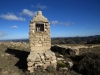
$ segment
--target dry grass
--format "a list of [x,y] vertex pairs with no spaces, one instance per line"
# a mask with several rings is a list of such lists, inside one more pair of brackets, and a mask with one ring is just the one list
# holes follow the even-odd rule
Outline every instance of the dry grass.
[[[12,52],[11,49],[8,49],[7,47],[4,46],[0,46],[0,75],[22,75],[22,74],[25,75],[25,74],[24,74],[25,72],[24,72],[26,70],[26,68],[24,69],[24,67],[27,67],[24,65],[26,63],[22,62],[23,59],[25,61],[24,58],[25,56],[21,55],[21,51],[19,50],[12,49]],[[19,54],[19,58],[18,58],[18,54]],[[22,56],[22,59],[20,58]],[[23,52],[24,52],[24,51]],[[24,66],[24,67],[23,67]]]
[[[26,60],[29,53],[29,49],[25,49],[22,47],[18,47],[8,48],[5,46],[4,45],[0,45],[0,75],[38,75],[36,74],[41,75],[41,74],[44,75],[54,75],[53,73],[45,72],[35,72],[32,74],[29,73],[29,71],[27,71],[27,61]],[[94,53],[94,52],[97,53],[95,52],[100,52],[100,47],[96,48],[90,49],[85,49],[81,50],[81,54],[88,52],[90,52],[90,51]],[[63,74],[58,71],[56,71],[55,75],[78,75],[78,74],[73,71],[68,72],[68,74]]]

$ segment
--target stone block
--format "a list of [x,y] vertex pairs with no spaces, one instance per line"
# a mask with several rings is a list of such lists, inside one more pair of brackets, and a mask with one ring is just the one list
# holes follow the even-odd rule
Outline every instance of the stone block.
[[43,54],[39,54],[42,61],[44,62],[45,60],[45,58]]
[[57,58],[58,61],[63,61],[65,59],[61,58]]
[[44,41],[44,39],[42,38],[39,39],[42,41]]
[[57,63],[57,60],[54,60],[49,62],[52,64],[53,64]]
[[33,71],[33,67],[28,67],[29,72],[30,71]]
[[46,69],[48,65],[49,66],[50,66],[50,62],[48,63],[43,64],[44,69]]
[[38,38],[42,38],[42,36],[37,36],[37,35],[34,37]]
[[37,42],[40,44],[42,44],[42,41]]
[[35,46],[31,47],[31,51],[44,51],[44,47],[35,47],[37,46],[33,47]]
[[28,62],[27,65],[31,67],[31,65],[32,67],[34,63],[32,62]]
[[35,64],[35,67],[42,66],[44,65],[41,63],[37,63],[39,64]]
[[42,63],[42,61],[36,61],[33,63],[38,64]]
[[73,62],[69,61],[68,61],[70,68],[73,66]]
[[55,60],[56,60],[56,57],[54,56],[50,59]]
[[36,44],[35,47],[42,47],[42,44]]

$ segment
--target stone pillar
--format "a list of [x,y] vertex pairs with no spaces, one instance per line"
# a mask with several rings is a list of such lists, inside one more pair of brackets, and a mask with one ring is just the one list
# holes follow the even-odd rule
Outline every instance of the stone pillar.
[[50,50],[51,46],[50,31],[50,24],[48,20],[43,16],[41,11],[38,11],[36,16],[30,21],[30,26],[29,37],[30,47],[31,51],[27,59],[28,71],[29,69],[30,73],[34,72],[34,70],[35,70],[40,66],[44,67],[45,70],[47,66],[52,65],[56,68],[57,63],[55,54]]

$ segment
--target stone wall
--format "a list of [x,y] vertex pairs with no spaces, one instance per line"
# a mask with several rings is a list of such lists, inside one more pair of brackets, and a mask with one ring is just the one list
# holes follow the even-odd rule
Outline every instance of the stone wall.
[[55,67],[56,68],[57,63],[56,65],[57,61],[55,55],[53,52],[49,51],[43,52],[44,51],[39,52],[41,51],[37,52],[31,52],[27,59],[28,63],[27,62],[28,68],[28,69],[30,72],[31,73],[35,71],[36,69],[37,71],[39,67],[43,67],[44,68],[41,68],[45,70],[47,66],[51,65]]
[[30,43],[31,51],[36,51],[40,50],[45,51],[46,50],[50,50],[51,45],[50,32],[50,27],[49,23],[45,23],[44,26],[45,24],[45,29],[44,27],[45,31],[39,32],[35,31],[35,22],[31,22],[30,24],[30,28],[29,39]]

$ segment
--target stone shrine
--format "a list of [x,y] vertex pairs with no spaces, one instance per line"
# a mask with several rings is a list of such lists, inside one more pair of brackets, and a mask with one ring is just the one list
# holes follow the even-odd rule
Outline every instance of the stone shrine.
[[28,70],[31,72],[29,73],[31,73],[38,69],[38,67],[44,67],[42,68],[46,69],[46,67],[51,65],[55,67],[56,69],[57,62],[55,54],[50,50],[51,46],[50,30],[50,24],[47,18],[46,18],[42,15],[42,11],[38,11],[36,16],[30,21],[30,25],[29,38],[29,42],[31,51],[27,59]]

